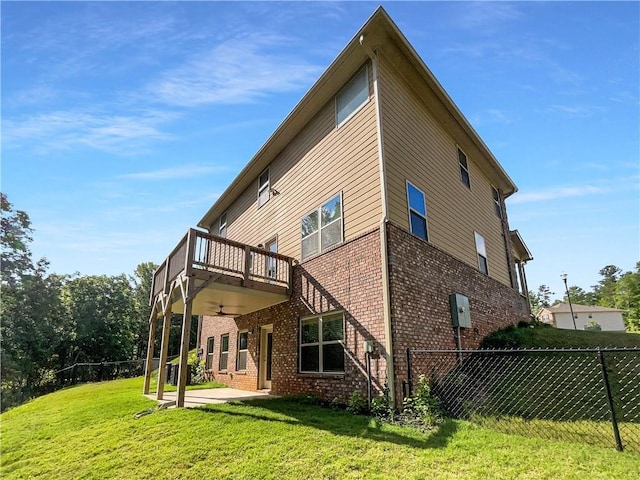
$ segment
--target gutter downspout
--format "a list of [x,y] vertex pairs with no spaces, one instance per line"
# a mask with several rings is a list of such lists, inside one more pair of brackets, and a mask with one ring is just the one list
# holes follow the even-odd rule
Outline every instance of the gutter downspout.
[[394,358],[391,322],[390,293],[387,242],[387,233],[386,229],[388,220],[387,203],[387,191],[386,174],[384,166],[384,154],[380,99],[378,84],[378,63],[377,54],[365,42],[365,35],[361,35],[359,40],[361,45],[369,57],[372,63],[373,86],[376,110],[377,143],[379,166],[379,173],[381,190],[382,216],[379,229],[380,233],[381,256],[383,299],[383,318],[385,334],[386,365],[387,373],[387,385],[389,389],[389,398],[392,408],[396,407],[395,394],[396,388],[395,381]]

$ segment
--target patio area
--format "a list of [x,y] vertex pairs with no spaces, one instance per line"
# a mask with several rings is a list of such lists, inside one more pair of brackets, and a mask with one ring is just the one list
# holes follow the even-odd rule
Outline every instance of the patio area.
[[[229,402],[265,398],[276,398],[265,392],[246,391],[230,388],[214,388],[216,389],[190,390],[185,392],[185,408],[192,408],[202,406],[208,404],[216,404]],[[157,401],[161,405],[167,405],[167,409],[175,407],[177,392],[165,392],[163,400]],[[156,394],[147,394],[146,397],[155,401]]]

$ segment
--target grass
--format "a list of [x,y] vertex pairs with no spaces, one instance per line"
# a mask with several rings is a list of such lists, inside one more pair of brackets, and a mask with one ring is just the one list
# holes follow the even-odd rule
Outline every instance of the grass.
[[640,334],[636,333],[610,332],[599,332],[557,329],[547,325],[543,325],[535,328],[508,327],[491,334],[483,339],[482,348],[584,348],[609,347],[640,347]]
[[1,414],[2,444],[0,475],[3,479],[36,478],[95,478],[160,479],[205,478],[264,479],[268,478],[357,479],[415,478],[570,479],[635,479],[640,465],[640,456],[597,447],[506,435],[462,421],[448,421],[427,435],[405,427],[376,424],[368,418],[280,399],[208,406],[200,409],[157,410],[136,420],[133,415],[156,405],[141,395],[142,380],[138,378],[78,386],[44,396]]

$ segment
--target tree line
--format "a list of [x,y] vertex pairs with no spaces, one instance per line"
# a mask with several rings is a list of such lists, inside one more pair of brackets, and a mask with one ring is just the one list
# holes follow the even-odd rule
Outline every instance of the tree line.
[[[640,332],[640,261],[635,264],[635,270],[625,272],[620,268],[614,265],[608,265],[599,270],[601,280],[588,291],[578,286],[569,286],[568,291],[572,304],[599,306],[621,309],[627,332]],[[543,284],[538,287],[537,291],[528,291],[532,311],[536,316],[542,308],[555,305],[561,302],[568,302],[566,291],[561,299],[550,300],[555,294],[548,286]]]
[[[145,359],[147,349],[150,308],[148,303],[153,273],[158,266],[150,262],[139,264],[132,275],[61,275],[48,272],[49,263],[45,258],[33,259],[30,248],[33,230],[28,214],[20,210],[15,210],[4,194],[0,193],[1,225],[1,270],[0,277],[2,292],[0,307],[0,355],[2,410],[35,396],[56,379],[56,373],[76,363],[93,363]],[[169,356],[178,353],[180,341],[180,322],[173,322],[170,334]],[[160,343],[160,335],[156,335],[156,343]],[[195,332],[191,337],[195,345]],[[191,322],[196,329],[198,322]]]

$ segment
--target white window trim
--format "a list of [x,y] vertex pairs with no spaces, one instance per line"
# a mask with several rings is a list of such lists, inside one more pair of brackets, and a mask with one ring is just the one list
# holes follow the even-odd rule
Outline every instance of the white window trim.
[[[225,238],[226,238],[227,224],[227,212],[224,212],[224,213],[220,215],[219,221],[218,236]],[[224,229],[224,234],[223,232]]]
[[[334,108],[336,129],[338,129],[345,124],[355,115],[366,105],[371,101],[371,95],[369,83],[368,64],[366,64],[355,74],[351,77],[334,97]],[[340,122],[338,122],[338,98],[341,94],[351,82],[352,80],[360,74],[363,69],[365,71],[365,75],[367,88],[367,99],[363,102],[352,112]]]
[[[322,314],[304,317],[300,318],[298,324],[299,331],[298,348],[298,369],[299,373],[310,374],[337,375],[344,375],[344,369],[339,372],[333,371],[323,372],[323,345],[340,344],[343,350],[343,356],[345,351],[345,345],[346,329],[344,311],[333,311]],[[322,341],[322,318],[332,316],[342,314],[343,340]],[[308,371],[302,370],[302,346],[319,346],[319,358],[318,371]],[[306,343],[302,343],[302,322],[312,319],[318,319],[318,342]]]
[[[231,334],[227,333],[226,334],[222,334],[220,337],[220,343],[219,362],[218,369],[221,371],[227,371],[228,369],[228,362],[230,342],[230,335]],[[226,364],[225,368],[221,368],[221,363],[222,355],[226,353]],[[227,351],[223,350],[223,344],[224,346],[223,338],[227,336]]]
[[[501,202],[500,197],[500,191],[496,187],[492,185],[491,187],[492,191],[492,198],[494,206],[494,211],[497,217],[501,219],[503,216],[503,211]],[[497,194],[498,199],[496,201],[495,194]]]
[[[302,258],[302,240],[307,237],[302,237],[302,231],[300,231],[301,259],[304,261],[322,254],[331,249],[343,243],[344,243],[344,213],[343,192],[341,191],[329,197],[314,209],[308,212],[301,217],[300,221],[314,212],[318,212],[318,252],[307,257]],[[321,214],[322,206],[337,196],[340,196],[340,206],[341,210],[339,219],[334,220],[323,227],[321,223]],[[321,238],[323,229],[337,222],[340,222],[340,241],[323,250],[322,246]]]
[[[456,151],[456,155],[458,162],[458,173],[460,180],[463,184],[463,185],[469,189],[471,189],[471,185],[469,165],[469,157],[463,149],[458,145],[456,145],[457,149]],[[467,185],[462,177],[461,169],[464,169],[466,171],[469,181],[469,185]],[[460,160],[460,152],[463,154],[466,160],[466,168]]]
[[[258,184],[257,203],[259,208],[265,204],[270,200],[270,169],[268,166],[258,177]],[[265,184],[260,185],[260,178],[266,173],[267,175],[267,180]],[[260,199],[261,195],[265,190],[267,192],[265,200],[261,203]]]
[[[237,337],[236,360],[236,371],[243,372],[247,370],[248,364],[249,337],[248,331],[249,330],[246,329],[238,331]],[[247,334],[247,349],[240,349],[240,338],[242,334]],[[246,353],[245,364],[245,368],[241,369],[239,367],[240,353]]]
[[[486,250],[486,238],[474,230],[474,237],[477,255],[478,270],[482,273],[488,275],[489,273],[488,258]],[[487,270],[485,273],[482,269],[482,266],[480,261],[480,257],[483,257],[485,261]],[[481,245],[478,241],[479,238],[482,239]]]
[[[213,364],[214,359],[215,345],[215,336],[209,336],[211,337],[207,337],[206,346],[206,350],[205,365],[210,362],[209,368],[206,370],[212,370],[213,368],[214,362]],[[212,347],[211,352],[209,352],[209,348],[210,342]]]
[[[418,238],[422,240],[429,241],[428,209],[426,203],[426,196],[424,192],[414,184],[406,180],[406,185],[405,189],[407,204],[408,220],[409,230],[411,234]],[[417,190],[421,193],[423,197],[424,209],[426,216],[419,212],[412,208],[410,204],[409,191],[409,186],[411,186]],[[426,239],[423,239],[412,231],[411,222],[411,213],[412,211],[421,217],[425,219],[426,232]]]

